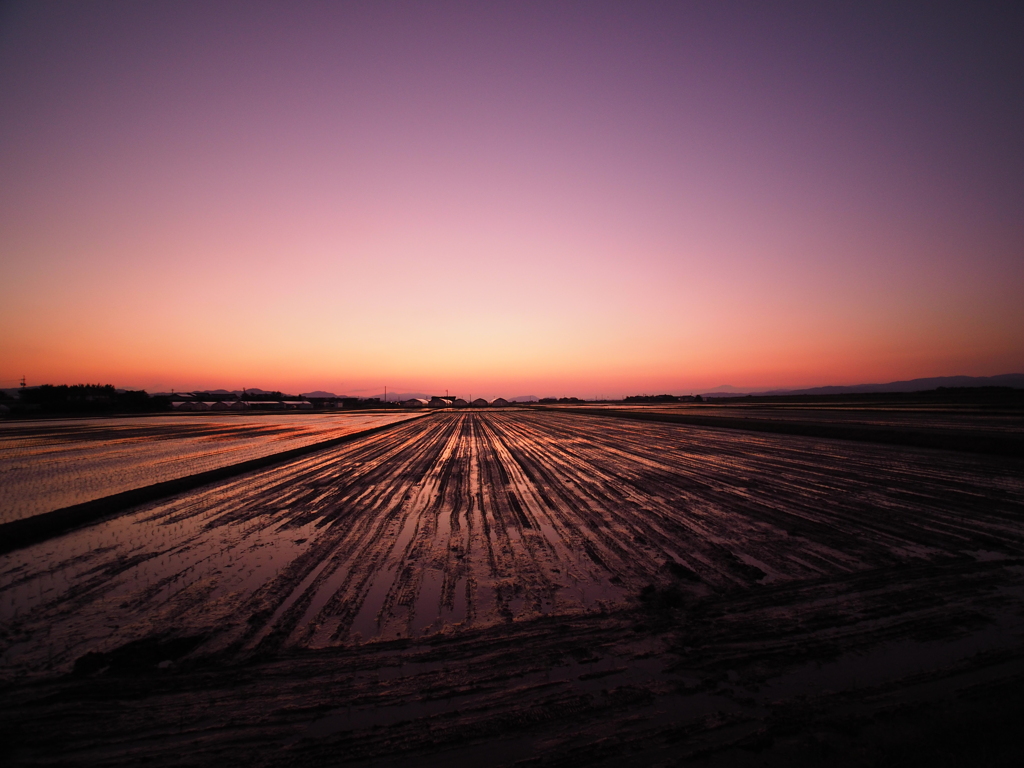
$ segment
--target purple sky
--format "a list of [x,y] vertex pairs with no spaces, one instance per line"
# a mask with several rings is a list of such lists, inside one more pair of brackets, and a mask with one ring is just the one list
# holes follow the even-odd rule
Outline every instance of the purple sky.
[[1024,17],[1020,7],[927,4],[527,3],[175,3],[8,3],[0,13],[0,385],[91,380],[149,388],[219,386],[344,391],[449,389],[487,394],[614,394],[711,388],[805,386],[958,374],[988,375],[1024,370]]

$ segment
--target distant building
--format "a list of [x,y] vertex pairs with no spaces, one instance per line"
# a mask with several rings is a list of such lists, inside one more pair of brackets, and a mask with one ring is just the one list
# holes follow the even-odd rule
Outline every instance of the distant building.
[[478,398],[473,400],[471,404],[472,407],[488,407],[492,404],[490,401],[484,398]]
[[464,408],[469,407],[468,401],[462,398],[457,398],[452,401],[452,407],[459,408]]
[[504,398],[499,397],[492,401],[491,406],[496,407],[506,407],[512,405],[512,403]]
[[401,402],[401,407],[413,408],[426,407],[430,404],[428,401],[422,398],[412,398]]
[[184,401],[175,401],[171,403],[172,410],[181,412],[200,411],[209,411],[214,404],[211,402],[205,402],[194,400],[186,400]]
[[427,405],[432,408],[448,408],[452,406],[452,400],[450,399],[439,397],[432,397]]
[[219,411],[224,411],[232,409],[232,402],[226,401],[216,401],[211,404],[210,410]]
[[268,401],[259,400],[254,400],[252,401],[244,401],[246,407],[251,409],[274,410],[283,410],[284,406],[283,402],[267,400]]

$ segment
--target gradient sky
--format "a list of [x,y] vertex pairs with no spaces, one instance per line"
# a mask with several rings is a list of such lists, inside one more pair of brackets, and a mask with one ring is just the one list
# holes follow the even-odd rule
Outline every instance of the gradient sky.
[[703,390],[722,384],[758,388],[846,384],[954,374],[985,375],[1024,371],[1024,14],[1017,5],[850,3],[57,3],[25,2],[0,10],[0,385],[93,381],[150,389],[216,387],[375,394],[382,390],[589,396]]

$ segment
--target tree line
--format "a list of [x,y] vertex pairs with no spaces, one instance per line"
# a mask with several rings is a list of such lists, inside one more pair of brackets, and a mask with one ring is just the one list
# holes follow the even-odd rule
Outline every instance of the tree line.
[[57,385],[46,384],[35,387],[25,387],[19,390],[17,401],[6,401],[13,415],[87,414],[119,412],[146,412],[165,411],[170,409],[170,397],[152,397],[144,390],[118,390],[111,384],[91,384]]

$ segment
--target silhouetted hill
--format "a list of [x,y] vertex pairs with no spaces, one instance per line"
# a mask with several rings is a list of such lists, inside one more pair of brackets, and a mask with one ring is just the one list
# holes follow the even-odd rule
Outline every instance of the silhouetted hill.
[[764,392],[756,394],[767,395],[777,395],[782,394],[795,395],[842,394],[900,392],[913,392],[956,387],[1001,387],[1024,388],[1024,374],[1005,374],[988,377],[959,376],[924,378],[880,384],[868,384],[845,386],[829,386],[798,390]]
[[825,386],[812,388],[788,390],[782,389],[766,391],[762,390],[745,390],[729,386],[723,386],[703,393],[705,397],[720,398],[750,395],[759,397],[768,396],[858,394],[883,393],[905,393],[927,391],[944,388],[1006,387],[1024,389],[1024,374],[1015,373],[984,377],[958,376],[923,378],[885,383]]
[[[405,400],[419,398],[429,400],[431,395],[425,393],[409,392],[403,393],[393,392],[389,390],[387,393],[387,402],[399,402]],[[371,396],[384,400],[384,392]]]

